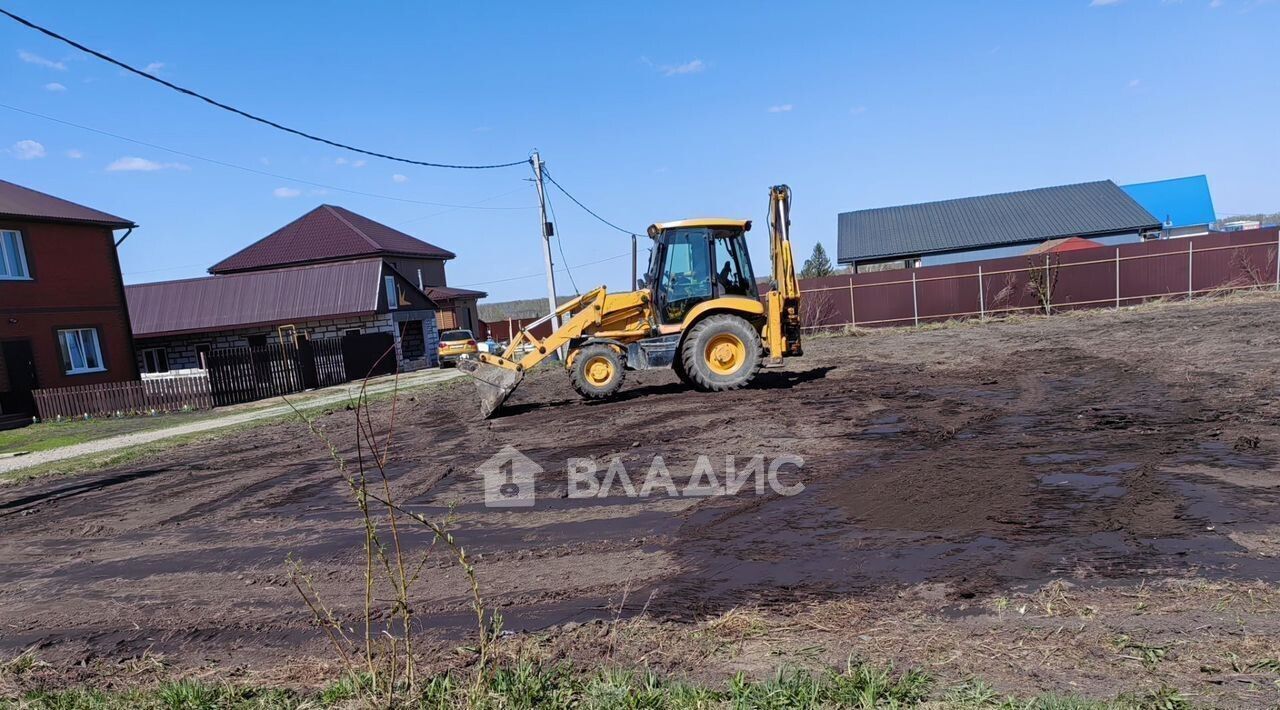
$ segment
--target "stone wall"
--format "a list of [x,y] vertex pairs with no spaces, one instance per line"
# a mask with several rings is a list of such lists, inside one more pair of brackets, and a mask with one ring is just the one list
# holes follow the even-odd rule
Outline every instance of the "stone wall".
[[[257,327],[230,330],[213,333],[201,333],[157,338],[137,339],[136,344],[139,369],[145,371],[144,350],[163,346],[166,352],[170,371],[200,368],[197,345],[208,345],[211,350],[248,346],[250,336],[265,335],[268,344],[279,344],[279,331],[274,327]],[[397,339],[397,357],[400,358],[398,328],[391,314],[377,314],[368,316],[310,321],[294,325],[298,334],[304,333],[312,340],[339,338],[349,330],[359,330],[362,334],[380,332],[390,333]],[[427,359],[402,364],[402,369],[411,370],[433,365],[438,341],[433,312],[428,311],[396,312],[395,320],[405,320],[411,313],[424,322],[424,339],[428,340]]]
[[[435,366],[438,364],[437,356],[439,339],[435,312],[428,310],[419,310],[409,311],[399,310],[388,314],[394,323],[393,328],[396,335],[396,347],[397,357],[402,372],[409,372]],[[423,357],[412,360],[404,359],[402,346],[399,334],[399,323],[412,320],[421,321],[424,345],[424,352]]]

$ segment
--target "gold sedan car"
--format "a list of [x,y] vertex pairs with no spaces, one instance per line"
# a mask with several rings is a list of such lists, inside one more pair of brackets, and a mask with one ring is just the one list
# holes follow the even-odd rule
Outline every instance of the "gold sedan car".
[[442,331],[439,337],[438,354],[439,366],[443,368],[456,364],[459,359],[473,357],[478,351],[477,343],[471,331],[463,329]]

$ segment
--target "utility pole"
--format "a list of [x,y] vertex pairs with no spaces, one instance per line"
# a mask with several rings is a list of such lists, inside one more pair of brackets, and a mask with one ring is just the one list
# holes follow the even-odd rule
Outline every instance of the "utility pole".
[[543,176],[543,163],[537,150],[532,153],[532,161],[539,201],[541,228],[548,294],[548,304],[551,317],[550,321],[553,331],[559,328],[559,320],[556,314],[558,306],[551,246],[550,241],[554,231],[554,226],[548,221]]
[[631,268],[631,281],[628,286],[627,290],[638,288],[637,284],[638,278],[637,272],[638,268],[638,261],[637,236],[631,233],[632,270]]

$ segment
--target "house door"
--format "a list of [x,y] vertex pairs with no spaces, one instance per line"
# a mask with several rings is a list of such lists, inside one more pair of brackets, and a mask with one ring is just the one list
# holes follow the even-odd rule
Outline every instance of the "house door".
[[36,407],[32,393],[38,386],[32,346],[30,340],[11,340],[0,342],[0,355],[4,361],[4,370],[7,374],[8,388],[0,393],[0,414],[36,414]]

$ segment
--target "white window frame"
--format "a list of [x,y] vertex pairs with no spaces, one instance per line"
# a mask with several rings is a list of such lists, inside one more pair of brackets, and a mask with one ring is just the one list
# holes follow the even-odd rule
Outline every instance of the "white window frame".
[[[71,367],[64,372],[69,375],[103,372],[107,369],[103,360],[97,328],[88,327],[84,328],[63,329],[57,331],[59,346]],[[79,365],[75,362],[69,338],[74,337],[78,340],[82,361]],[[92,345],[92,349],[98,364],[94,367],[88,366],[88,345]]]
[[[29,265],[26,255],[24,240],[21,232],[17,230],[3,229],[0,233],[0,280],[31,280]],[[17,250],[18,261],[22,274],[17,276],[4,272],[9,268],[8,235],[13,235]]]
[[384,282],[388,307],[389,310],[397,310],[399,307],[399,296],[396,279],[393,275],[385,275]]

